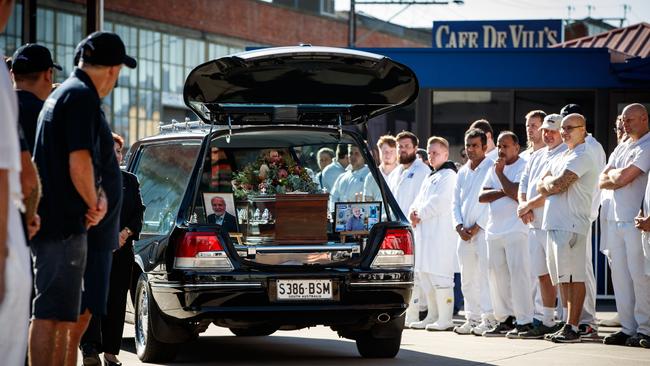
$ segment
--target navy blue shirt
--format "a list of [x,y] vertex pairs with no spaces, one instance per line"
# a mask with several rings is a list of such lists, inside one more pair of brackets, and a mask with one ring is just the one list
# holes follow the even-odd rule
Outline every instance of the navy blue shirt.
[[29,151],[32,153],[34,148],[34,144],[38,119],[39,114],[43,106],[44,102],[31,92],[23,90],[16,90],[19,106],[19,123],[22,128]]
[[68,79],[59,86],[47,99],[39,116],[34,152],[34,157],[42,182],[43,194],[38,211],[41,218],[41,228],[37,235],[37,239],[62,239],[74,234],[86,233],[85,222],[85,214],[88,207],[73,185],[69,171],[69,156],[71,152],[82,150],[90,151],[97,176],[99,133],[101,125],[106,123],[100,106],[101,102],[98,94],[91,80],[84,71],[75,68]]

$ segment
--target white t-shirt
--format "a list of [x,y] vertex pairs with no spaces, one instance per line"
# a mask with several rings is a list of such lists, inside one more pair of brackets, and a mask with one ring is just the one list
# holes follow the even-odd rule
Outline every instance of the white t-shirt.
[[550,169],[552,176],[558,177],[566,170],[573,172],[579,177],[566,191],[548,196],[545,202],[542,229],[547,230],[560,230],[574,232],[583,235],[587,235],[591,222],[591,214],[594,196],[598,182],[598,177],[600,170],[597,163],[598,157],[593,155],[585,142],[571,150],[567,150],[551,162]]
[[330,211],[333,211],[335,202],[356,202],[358,193],[360,199],[363,192],[363,188],[365,179],[369,172],[368,167],[364,165],[363,167],[355,171],[351,170],[347,171],[339,176],[333,186],[330,197]]
[[341,174],[343,174],[346,170],[338,161],[334,161],[334,162],[327,166],[322,170],[319,184],[322,189],[326,189],[327,192],[331,192],[335,182]]
[[[537,196],[538,192],[536,186],[539,180],[548,170],[549,163],[568,148],[566,146],[563,142],[550,151],[547,146],[531,154],[527,162],[519,184],[519,193],[526,193],[526,200],[530,200]],[[528,226],[532,228],[540,229],[542,224],[543,210],[543,206],[533,209],[534,220]]]
[[486,152],[486,157],[492,160],[492,161],[496,161],[498,158],[498,148],[495,147],[494,149],[487,153]]
[[[522,222],[517,215],[518,202],[509,197],[503,197],[488,203],[488,220],[486,230],[486,239],[493,239],[514,232],[528,233],[528,228]],[[526,165],[526,160],[518,158],[515,162],[504,167],[504,174],[509,181],[513,182],[520,182],[522,174]],[[482,188],[487,188],[501,190],[503,187],[495,171],[494,165],[489,170]]]
[[[368,196],[370,200],[378,201],[382,201],[381,192],[377,182],[372,174],[368,174],[365,179],[363,192],[364,198]],[[392,170],[390,174],[385,174],[380,165],[378,168],[387,184],[391,181],[392,176],[396,174],[398,171],[397,167]]]
[[648,172],[650,169],[650,133],[646,133],[642,138],[635,142],[628,140],[618,145],[612,154],[608,166],[617,169],[626,168],[633,165],[640,169],[643,173],[638,176],[631,182],[625,186],[613,191],[613,198],[614,214],[616,222],[632,222],[639,212],[642,198],[644,195],[648,179]]
[[16,208],[23,210],[21,187],[19,176],[21,170],[20,151],[18,132],[18,106],[16,94],[11,83],[9,74],[6,68],[3,64],[0,68],[0,165],[0,169],[4,169],[8,170],[9,185],[9,198]]
[[[599,173],[602,172],[607,162],[607,157],[603,147],[591,134],[588,134],[585,140],[588,149],[590,154],[595,160],[596,168]],[[593,223],[598,217],[601,198],[600,197],[602,191],[597,184],[594,187],[594,193],[592,203],[592,207],[591,214],[590,218]]]
[[454,191],[454,197],[452,202],[453,210],[453,221],[454,228],[460,224],[467,228],[472,226],[477,223],[481,228],[485,229],[487,222],[488,209],[487,204],[478,202],[478,197],[483,186],[485,178],[494,162],[490,158],[485,158],[473,171],[470,167],[471,161],[464,164],[458,172],[456,185]]

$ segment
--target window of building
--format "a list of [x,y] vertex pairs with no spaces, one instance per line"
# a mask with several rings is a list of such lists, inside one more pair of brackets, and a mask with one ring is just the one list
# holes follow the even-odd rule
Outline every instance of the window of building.
[[14,7],[13,12],[9,19],[6,27],[3,33],[0,33],[0,54],[5,55],[10,57],[21,44],[22,42],[21,38],[22,32],[22,5],[17,3]]

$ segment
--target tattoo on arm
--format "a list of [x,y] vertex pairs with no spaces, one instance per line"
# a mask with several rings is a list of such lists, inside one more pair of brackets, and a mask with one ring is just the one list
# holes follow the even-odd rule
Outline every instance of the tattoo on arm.
[[567,190],[573,183],[579,179],[577,175],[571,171],[565,169],[560,176],[552,178],[547,182],[546,186],[548,194],[551,195],[561,193]]

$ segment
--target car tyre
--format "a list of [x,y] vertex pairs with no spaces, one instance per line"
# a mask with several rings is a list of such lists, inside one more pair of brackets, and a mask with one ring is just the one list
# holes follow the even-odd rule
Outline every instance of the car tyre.
[[248,328],[229,328],[231,332],[235,335],[239,337],[264,336],[268,336],[276,332],[278,328],[272,327],[252,327]]
[[153,333],[152,326],[152,318],[158,315],[158,309],[152,297],[149,285],[145,274],[141,274],[136,288],[135,301],[135,340],[136,352],[139,359],[144,362],[164,362],[173,360],[176,356],[178,348],[178,344],[173,344],[161,342],[156,339]]
[[394,358],[400,350],[401,338],[401,332],[398,336],[389,338],[376,338],[369,333],[360,336],[356,338],[356,343],[358,351],[363,358]]

